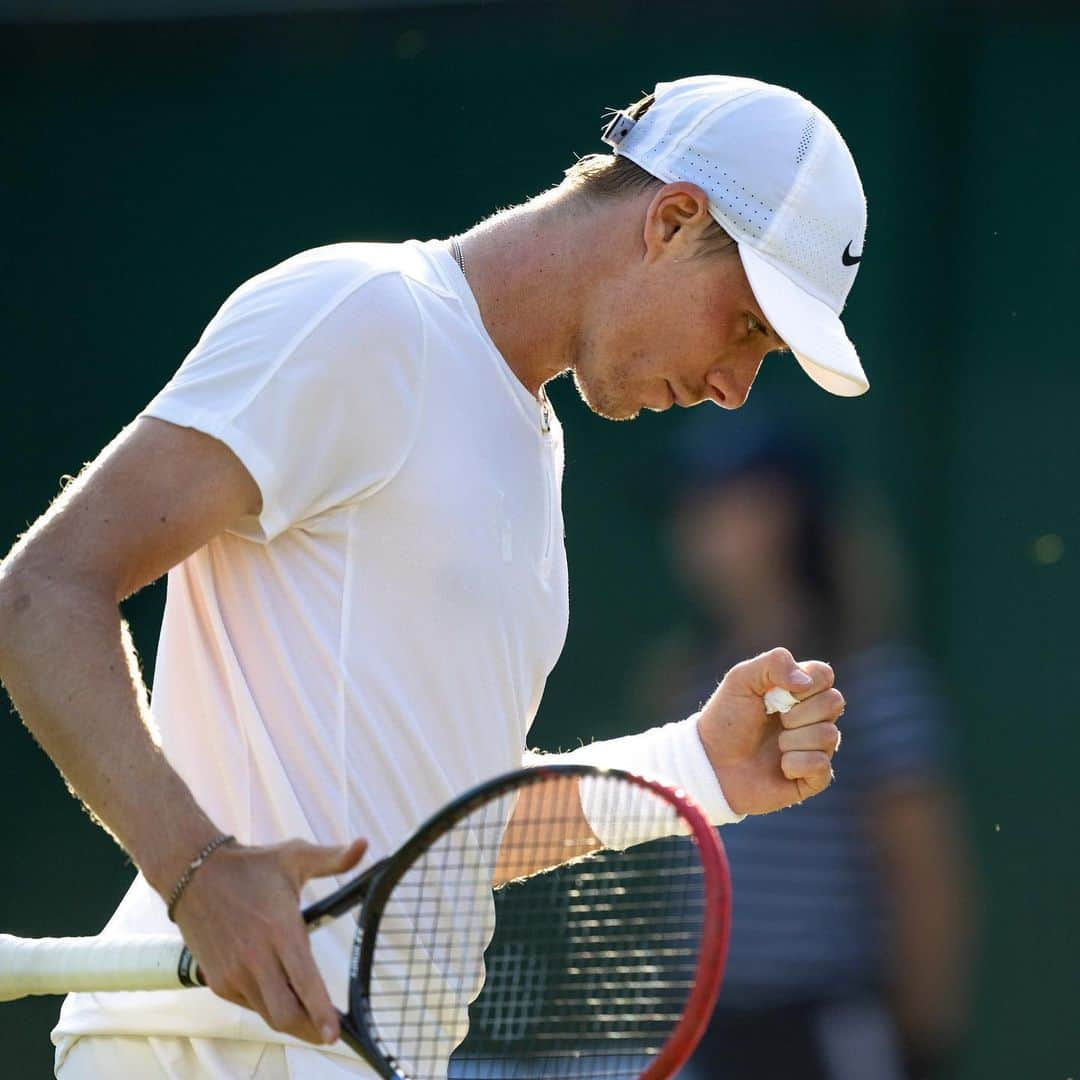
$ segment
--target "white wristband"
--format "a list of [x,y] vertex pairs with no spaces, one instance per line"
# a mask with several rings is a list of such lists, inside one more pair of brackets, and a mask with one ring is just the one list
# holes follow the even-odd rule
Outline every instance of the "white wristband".
[[[698,733],[698,713],[684,720],[657,727],[638,734],[593,743],[570,752],[553,755],[527,755],[525,764],[589,764],[601,767],[622,769],[683,790],[703,811],[711,824],[720,825],[740,822],[745,816],[733,812],[725,797]],[[642,812],[644,808],[627,805],[609,806],[601,797],[603,786],[582,782],[580,789],[583,811],[596,837],[608,847],[622,848],[678,832],[676,815],[667,826],[658,821],[655,814]],[[654,797],[642,790],[639,799],[655,801]]]

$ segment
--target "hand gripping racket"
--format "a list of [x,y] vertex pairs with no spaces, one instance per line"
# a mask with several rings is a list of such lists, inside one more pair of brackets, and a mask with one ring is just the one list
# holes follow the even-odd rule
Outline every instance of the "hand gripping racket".
[[[626,772],[553,764],[517,771],[478,785],[434,815],[396,852],[302,913],[311,928],[351,911],[357,923],[351,960],[348,1010],[341,1018],[342,1038],[388,1080],[524,1080],[528,1078],[671,1077],[686,1060],[704,1031],[719,988],[726,953],[730,914],[730,884],[725,857],[715,830],[684,794]],[[0,935],[0,999],[77,990],[137,990],[200,985],[199,966],[177,938],[27,940]]]

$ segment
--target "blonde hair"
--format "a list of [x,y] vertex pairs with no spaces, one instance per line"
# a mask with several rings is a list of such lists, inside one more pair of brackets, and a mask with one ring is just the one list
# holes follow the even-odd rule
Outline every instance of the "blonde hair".
[[[590,154],[579,159],[564,172],[566,179],[572,186],[575,194],[589,202],[606,201],[639,194],[662,185],[662,181],[626,157],[612,154]],[[736,248],[736,242],[713,218],[700,238],[696,257],[709,257],[732,253]],[[640,118],[653,104],[654,96],[649,94],[622,111],[634,119]]]

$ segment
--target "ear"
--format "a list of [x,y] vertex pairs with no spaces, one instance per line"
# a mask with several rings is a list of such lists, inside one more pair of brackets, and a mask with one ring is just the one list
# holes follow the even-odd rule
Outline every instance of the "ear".
[[711,220],[706,193],[695,184],[681,181],[665,185],[656,192],[646,211],[643,236],[647,259],[663,257],[687,258],[696,247],[699,235]]

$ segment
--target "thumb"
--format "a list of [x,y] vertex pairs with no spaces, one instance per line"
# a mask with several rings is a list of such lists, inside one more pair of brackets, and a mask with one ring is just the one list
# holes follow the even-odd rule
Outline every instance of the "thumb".
[[355,867],[363,858],[368,846],[366,839],[356,839],[345,845],[316,845],[303,842],[296,847],[294,854],[294,865],[298,886],[310,879],[345,873]]
[[788,690],[796,697],[805,696],[814,684],[814,679],[795,660],[790,651],[785,648],[779,647],[759,655],[749,662],[751,690],[762,696],[769,690],[777,687]]

